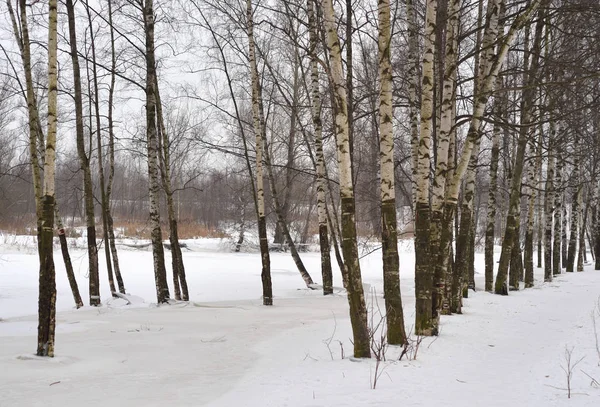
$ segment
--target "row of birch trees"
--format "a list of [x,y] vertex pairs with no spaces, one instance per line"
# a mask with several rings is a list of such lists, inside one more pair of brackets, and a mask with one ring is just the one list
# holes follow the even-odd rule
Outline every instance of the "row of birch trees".
[[[370,331],[361,274],[359,238],[369,234],[381,242],[387,339],[391,345],[406,344],[408,324],[416,335],[438,335],[441,315],[459,313],[470,288],[503,294],[536,284],[535,267],[543,267],[545,282],[563,271],[582,271],[588,254],[600,269],[600,219],[598,199],[598,53],[593,46],[599,37],[598,6],[593,0],[427,0],[335,2],[331,0],[254,1],[197,1],[110,0],[95,2],[6,0],[5,4],[11,42],[2,42],[6,76],[4,99],[21,106],[27,117],[28,174],[33,181],[40,263],[40,281],[38,355],[53,356],[55,298],[53,232],[58,227],[65,264],[70,262],[55,189],[56,153],[76,148],[89,267],[89,305],[101,306],[98,237],[103,241],[110,292],[115,296],[126,295],[115,238],[114,199],[115,168],[130,158],[144,165],[148,217],[158,304],[171,301],[164,254],[163,228],[167,227],[172,253],[173,299],[188,301],[189,295],[178,233],[179,191],[197,185],[201,156],[224,157],[230,194],[224,205],[236,214],[237,251],[254,228],[262,261],[263,304],[273,305],[269,238],[287,247],[307,288],[333,294],[333,270],[339,268],[348,297],[355,357],[370,357]],[[414,224],[415,321],[405,321],[400,289],[399,232],[408,223]],[[303,246],[297,243],[298,213],[302,213],[304,234],[315,228],[321,256],[321,287],[316,284],[301,257]],[[478,248],[485,250],[485,287],[476,287],[474,255]],[[70,275],[75,303],[83,306],[74,277]],[[0,180],[16,168],[0,164]],[[502,246],[496,268],[494,245]],[[57,136],[57,128],[74,139]]]

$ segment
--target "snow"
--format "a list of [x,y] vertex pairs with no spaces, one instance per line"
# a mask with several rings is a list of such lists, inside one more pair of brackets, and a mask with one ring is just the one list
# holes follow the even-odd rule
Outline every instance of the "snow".
[[[593,386],[586,373],[600,381],[600,357],[596,351],[591,313],[600,295],[600,274],[587,265],[586,272],[560,275],[553,283],[542,283],[542,269],[536,272],[536,287],[502,297],[479,291],[465,301],[464,315],[443,316],[440,337],[423,339],[416,360],[396,360],[400,350],[390,347],[376,389],[371,389],[376,360],[352,360],[351,334],[346,299],[341,288],[333,296],[323,297],[320,292],[306,289],[288,253],[271,253],[275,306],[261,306],[260,257],[255,253],[225,253],[221,241],[191,241],[184,255],[192,302],[156,307],[151,251],[132,249],[119,251],[129,301],[108,298],[106,274],[101,275],[103,307],[75,310],[64,269],[57,249],[57,358],[44,360],[31,355],[36,346],[37,278],[37,257],[32,244],[0,244],[0,406],[204,406],[343,407],[366,406],[464,406],[509,407],[600,406],[600,389]],[[408,330],[414,317],[414,257],[408,244],[401,253],[401,285]],[[368,300],[383,303],[380,251],[362,258],[361,263]],[[87,299],[87,259],[84,250],[74,249],[71,254],[83,299]],[[564,348],[572,349],[573,361],[584,358],[573,371],[571,399],[567,399]],[[316,282],[320,284],[319,253],[302,253],[302,257]],[[477,271],[483,272],[483,255],[476,254]],[[482,274],[477,275],[477,287],[483,287]],[[333,283],[338,287],[342,284],[337,272]],[[340,342],[346,357],[342,360]]]

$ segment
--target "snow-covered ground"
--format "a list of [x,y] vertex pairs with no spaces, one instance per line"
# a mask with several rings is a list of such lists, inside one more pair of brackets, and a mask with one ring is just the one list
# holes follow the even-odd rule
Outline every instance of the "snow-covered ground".
[[[416,359],[396,361],[400,349],[390,348],[375,390],[371,388],[375,369],[375,360],[351,361],[352,346],[346,299],[340,289],[335,296],[323,297],[320,292],[306,290],[288,253],[272,253],[272,269],[275,303],[273,307],[261,306],[260,259],[257,253],[226,253],[218,240],[191,241],[184,255],[192,303],[154,307],[155,292],[150,251],[130,249],[119,251],[127,291],[137,297],[128,307],[123,300],[109,300],[105,270],[101,276],[103,307],[75,310],[61,259],[56,251],[58,298],[56,358],[46,359],[35,358],[37,295],[37,256],[31,243],[5,240],[0,248],[0,407],[25,406],[274,406],[316,406],[331,407],[378,406],[480,406],[493,407],[600,406],[600,390],[588,375],[600,381],[600,356],[597,352],[591,315],[600,295],[600,273],[586,265],[586,272],[559,276],[552,284],[541,283],[541,269],[537,273],[536,287],[502,297],[479,291],[465,301],[464,315],[443,317],[440,337],[422,341]],[[401,254],[401,283],[408,329],[414,317],[414,257],[408,244]],[[368,300],[383,302],[380,252],[374,252],[361,260]],[[87,299],[87,260],[85,252],[76,248],[71,254],[83,299]],[[572,363],[584,358],[573,370],[571,399],[567,398],[565,349],[572,349]],[[320,282],[319,253],[307,253],[302,256],[314,279]],[[477,254],[477,272],[483,272],[483,256]],[[477,275],[477,286],[483,287],[482,274]],[[342,285],[336,272],[335,286]]]

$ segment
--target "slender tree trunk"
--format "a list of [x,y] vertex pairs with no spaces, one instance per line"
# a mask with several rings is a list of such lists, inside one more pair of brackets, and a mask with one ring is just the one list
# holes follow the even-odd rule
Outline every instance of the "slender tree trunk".
[[252,91],[252,99],[253,127],[256,139],[256,186],[257,204],[258,230],[260,245],[262,268],[261,276],[263,289],[263,305],[273,305],[272,286],[270,268],[270,258],[268,248],[266,225],[264,193],[263,162],[263,153],[264,147],[263,132],[264,126],[261,122],[260,111],[260,106],[259,79],[255,51],[253,13],[251,0],[246,0],[247,10],[247,33],[249,45],[249,58],[251,75]]
[[471,218],[470,232],[469,236],[468,261],[468,278],[463,285],[463,298],[468,298],[468,290],[470,289],[474,291],[476,290],[475,281],[475,255],[476,225],[478,218],[478,213],[477,215],[474,209]]
[[[303,263],[297,249],[292,237],[291,236],[287,222],[283,215],[282,205],[280,204],[279,197],[275,182],[268,146],[266,139],[266,133],[263,129],[262,137],[264,145],[264,152],[265,164],[269,181],[276,214],[284,238],[290,250],[291,255],[297,268],[301,275],[307,287],[313,289],[314,282]],[[259,104],[262,105],[262,98],[261,91],[259,88]],[[261,111],[261,123],[264,123],[264,116]]]
[[[535,90],[533,86],[526,86],[522,93],[523,101],[521,115],[521,124],[517,146],[517,150],[512,177],[512,183],[510,191],[509,208],[498,271],[495,286],[495,294],[508,295],[508,290],[507,284],[508,270],[511,256],[513,253],[513,246],[519,246],[519,227],[521,185],[525,154],[532,119],[532,115],[534,104]],[[536,35],[531,53],[532,57],[531,65],[528,71],[526,84],[530,85],[531,78],[536,78],[539,66],[539,59],[541,48],[541,34],[537,35],[537,30],[541,30],[542,24],[538,23],[536,27]],[[527,10],[540,6],[540,1],[533,0]],[[523,17],[525,13],[518,17],[517,18]],[[545,4],[548,0],[543,0]]]
[[[490,161],[490,183],[488,195],[486,228],[485,243],[485,290],[489,292],[493,291],[494,267],[494,256],[495,228],[497,205],[498,172],[500,149],[501,126],[498,122],[503,119],[502,108],[501,110],[502,103],[500,99],[505,96],[497,95],[494,100],[494,112],[496,121],[493,130],[491,156]],[[502,90],[503,85],[502,77],[499,75],[496,86],[496,91]]]
[[246,224],[246,206],[244,201],[240,196],[239,200],[240,208],[240,222],[238,238],[234,251],[237,253],[241,251],[241,248],[243,244],[245,236]]
[[43,219],[40,234],[41,238],[40,251],[38,318],[37,356],[54,357],[56,298],[55,265],[53,255],[53,240],[55,197],[55,166],[57,125],[58,63],[57,52],[58,44],[57,25],[58,16],[56,0],[49,0],[48,46],[48,113],[47,120],[48,126],[45,151],[42,205],[43,209]]
[[98,252],[96,240],[96,235],[93,188],[90,165],[90,160],[85,150],[85,140],[83,118],[83,105],[80,68],[77,47],[77,43],[74,6],[72,0],[66,0],[69,28],[69,36],[71,55],[71,59],[73,67],[74,94],[75,102],[76,130],[77,149],[81,168],[83,173],[85,217],[86,217],[88,257],[89,267],[89,300],[91,306],[97,306],[101,304],[99,287]]
[[437,0],[427,0],[426,11],[424,49],[422,63],[422,78],[420,132],[418,150],[416,212],[415,231],[415,253],[416,257],[415,270],[415,293],[416,299],[415,334],[428,336],[437,334],[433,314],[433,285],[434,281],[433,264],[430,257],[430,236],[431,214],[429,202],[430,172],[431,159],[430,154],[434,109],[433,111],[434,59],[436,27]]
[[[86,6],[90,36],[90,42],[92,57],[92,72],[93,94],[92,101],[93,101],[95,117],[99,177],[100,183],[101,205],[104,245],[108,276],[110,289],[114,296],[116,292],[110,249],[109,245],[108,224],[109,201],[106,196],[106,187],[104,165],[102,131],[100,109],[100,100],[96,59],[95,38],[92,20],[88,0],[86,0]],[[90,277],[90,285],[93,283]]]
[[393,124],[392,89],[392,72],[390,52],[391,42],[390,0],[380,0],[378,7],[379,34],[378,38],[379,72],[380,85],[379,98],[380,161],[381,216],[382,232],[382,244],[384,295],[386,308],[387,338],[389,343],[395,345],[403,345],[406,341],[406,336],[400,288],[396,209],[394,170],[394,147]]
[[[552,268],[552,272],[553,276],[561,274],[561,246],[563,211],[563,197],[564,193],[562,190],[562,171],[563,163],[562,156],[560,152],[560,147],[557,143],[556,148],[557,159],[556,157],[556,178],[554,188],[554,202],[555,212],[553,228],[554,230],[552,257],[553,261]],[[555,122],[551,121],[551,126],[555,127]]]
[[171,249],[173,282],[175,299],[178,300],[189,301],[189,294],[181,248],[179,243],[178,230],[178,223],[175,211],[174,193],[171,182],[170,146],[170,142],[165,123],[162,106],[162,102],[157,79],[155,75],[156,103],[156,112],[158,121],[159,143],[163,150],[159,152],[159,158],[161,162],[161,178],[166,197],[167,209],[169,224],[169,237]]
[[537,175],[540,171],[542,162],[542,150],[541,146],[542,142],[542,133],[540,130],[538,138],[537,147],[533,142],[531,152],[536,158],[534,163],[531,164],[528,176],[528,186],[527,184],[528,195],[528,208],[526,228],[524,261],[525,265],[525,288],[530,288],[534,286],[534,271],[533,250],[535,211],[535,202],[537,198],[536,193]]
[[160,222],[160,212],[159,203],[160,185],[158,163],[159,148],[158,143],[156,117],[156,71],[154,35],[154,21],[153,0],[146,0],[145,5],[142,9],[144,21],[146,53],[146,121],[148,164],[148,171],[151,239],[152,243],[155,281],[157,296],[157,302],[160,304],[168,302],[170,296],[167,281],[162,234]]
[[580,208],[579,206],[581,189],[579,183],[579,178],[577,169],[579,164],[577,157],[577,155],[575,155],[573,166],[575,168],[573,178],[573,186],[574,192],[572,196],[571,213],[570,238],[569,239],[568,245],[567,272],[573,272],[575,269],[575,264],[577,248],[577,242],[579,222],[579,216]]
[[453,112],[455,108],[455,86],[458,42],[458,16],[459,0],[451,0],[447,12],[448,18],[446,27],[444,71],[442,77],[442,91],[439,130],[437,137],[437,156],[435,174],[432,191],[430,250],[430,257],[437,260],[432,264],[434,271],[434,276],[432,297],[434,332],[439,324],[439,315],[447,310],[443,310],[446,279],[445,255],[444,251],[448,249],[448,245],[441,245],[444,208],[445,188],[449,170],[451,154],[450,148],[452,129],[454,122]]
[[463,286],[468,279],[469,262],[470,258],[469,253],[469,244],[472,226],[473,209],[473,205],[475,194],[475,188],[476,170],[479,152],[479,145],[476,144],[467,173],[465,183],[465,191],[463,197],[460,222],[460,229],[456,245],[456,259],[452,288],[451,312],[456,313],[462,313],[461,306],[462,308]]
[[351,173],[353,185],[355,180],[354,167],[354,98],[353,65],[353,26],[352,22],[353,14],[353,0],[346,0],[345,10],[346,10],[345,18],[346,50],[346,98],[347,112],[348,130],[349,148]]
[[68,244],[63,223],[59,212],[58,205],[55,205],[55,216],[62,255],[65,266],[67,276],[73,296],[76,307],[78,309],[84,306],[78,287],[78,285],[75,277],[71,260],[68,248]]
[[514,243],[512,248],[510,261],[509,280],[509,291],[518,291],[520,288],[520,282],[523,281],[522,277],[524,274],[523,258],[522,253],[520,239],[521,234],[520,231],[520,218],[517,218],[515,229],[516,231],[514,238]]
[[[579,211],[579,234],[577,264],[577,271],[580,272],[584,271],[584,266],[586,248],[585,243],[585,233],[587,217],[587,213],[589,205],[586,205],[585,211],[583,208],[583,186],[581,186],[581,190],[578,197],[579,201],[578,203]],[[578,178],[581,180],[582,179],[580,166],[578,170],[579,174]]]
[[[298,76],[298,55],[294,52],[293,78],[290,119],[290,128],[288,140],[287,161],[285,171],[285,184],[282,202],[280,206],[281,210],[281,215],[286,224],[289,220],[289,213],[292,196],[293,175],[295,163],[295,154],[296,124],[298,113],[298,101],[300,84]],[[273,243],[284,244],[284,238],[283,227],[278,220],[276,228]]]
[[[445,209],[449,214],[445,221],[450,222],[456,210],[461,182],[467,170],[476,143],[481,135],[479,129],[485,110],[486,105],[501,67],[506,57],[509,48],[520,29],[528,23],[534,12],[540,6],[541,0],[533,0],[515,19],[506,34],[499,36],[498,24],[499,14],[504,6],[503,0],[491,0],[488,4],[485,29],[482,41],[482,49],[489,51],[484,54],[478,71],[482,79],[477,81],[478,87],[474,100],[473,113],[469,125],[466,141],[454,172],[451,182],[447,182]],[[494,41],[498,42],[496,53],[492,52]]]
[[334,100],[336,109],[335,122],[335,130],[338,156],[340,195],[342,214],[342,247],[344,259],[348,274],[348,297],[353,334],[354,356],[360,358],[370,358],[370,350],[369,331],[367,323],[367,313],[362,282],[358,253],[353,179],[352,172],[349,125],[348,100],[343,77],[340,43],[336,28],[335,17],[332,0],[324,0],[320,3],[323,10],[324,22],[327,38],[327,48],[331,63],[330,79],[334,92]]
[[407,71],[409,87],[409,116],[411,139],[411,158],[412,178],[411,182],[412,188],[412,205],[413,217],[416,210],[417,182],[418,152],[419,138],[419,113],[420,103],[418,90],[420,77],[419,68],[419,57],[420,53],[419,46],[419,32],[417,22],[416,12],[414,6],[414,0],[405,0],[406,4],[408,39],[408,66]]
[[553,251],[552,244],[553,218],[555,199],[555,189],[553,184],[555,176],[554,172],[555,168],[555,155],[554,148],[555,131],[554,122],[551,120],[549,127],[548,156],[548,160],[546,176],[544,203],[544,282],[551,282],[553,278],[553,270],[552,265]]
[[115,241],[114,224],[110,205],[112,193],[112,187],[114,178],[115,160],[115,142],[113,114],[114,106],[114,100],[116,61],[114,29],[112,21],[112,0],[108,0],[109,25],[111,49],[111,66],[108,105],[108,121],[109,143],[108,149],[109,151],[109,174],[106,192],[106,198],[109,204],[108,206],[107,221],[109,242],[112,259],[113,261],[114,271],[120,293],[124,294],[126,293],[120,267],[119,259]]
[[333,280],[330,254],[331,250],[329,239],[326,194],[327,186],[326,179],[322,137],[321,102],[319,83],[319,74],[317,53],[318,37],[314,0],[307,0],[307,5],[309,24],[311,71],[311,107],[312,119],[314,130],[314,138],[316,161],[317,183],[317,208],[319,227],[319,235],[321,262],[321,269],[323,284],[323,295],[333,294]]
[[567,252],[568,246],[568,209],[566,199],[566,189],[562,195],[562,209],[563,207],[562,216],[562,221],[561,244],[561,260],[562,268],[567,268],[568,260]]

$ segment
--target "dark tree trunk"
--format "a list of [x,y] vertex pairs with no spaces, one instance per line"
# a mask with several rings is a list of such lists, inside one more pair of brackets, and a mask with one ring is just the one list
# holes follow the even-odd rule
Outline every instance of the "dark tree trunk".
[[67,277],[70,285],[74,300],[77,309],[81,308],[84,305],[79,291],[77,281],[76,281],[70,256],[68,249],[68,245],[67,241],[64,227],[59,213],[58,207],[55,203],[55,216],[56,222],[58,229],[58,233],[61,249],[63,259],[65,266]]
[[53,243],[54,209],[55,201],[53,196],[49,195],[42,196],[43,214],[43,220],[41,229],[38,233],[41,238],[39,256],[40,260],[39,279],[38,323],[37,356],[54,356],[55,319],[56,305],[56,295],[55,268],[53,256]]
[[84,201],[87,232],[87,242],[89,270],[89,300],[91,306],[97,306],[101,304],[99,285],[98,256],[98,250],[96,240],[96,234],[93,189],[89,157],[87,155],[85,150],[83,116],[83,103],[82,96],[81,75],[77,47],[74,6],[72,0],[67,0],[66,5],[68,17],[70,50],[73,73],[76,123],[76,131],[77,149],[84,180]]
[[83,307],[83,303],[78,287],[75,277],[71,260],[68,249],[68,245],[67,240],[65,234],[65,230],[61,228],[58,230],[59,240],[60,241],[61,251],[65,265],[67,276],[71,289],[76,307],[77,309]]
[[415,333],[418,335],[430,336],[434,334],[432,331],[432,297],[433,275],[430,262],[429,243],[430,217],[430,210],[428,204],[417,202],[415,225],[415,253],[416,257],[415,276],[416,304],[416,310]]
[[576,187],[576,191],[573,195],[573,201],[571,207],[571,217],[570,236],[568,244],[567,272],[574,272],[575,268],[575,264],[577,247],[578,225],[578,214],[579,210],[578,201],[579,187]]
[[517,231],[514,237],[515,240],[511,252],[510,264],[509,281],[509,291],[518,291],[520,288],[521,275],[522,277],[524,269],[522,253],[520,243],[519,222],[517,219]]
[[562,180],[562,170],[563,162],[558,145],[556,149],[557,154],[556,171],[556,178],[554,190],[554,200],[555,214],[553,222],[553,228],[554,234],[553,238],[552,259],[552,272],[553,276],[561,274],[561,241],[562,231],[561,231],[563,222],[562,218],[563,214],[563,203]]
[[563,192],[562,209],[562,221],[561,244],[561,260],[562,268],[566,268],[568,263],[567,248],[568,250],[568,212],[566,200],[564,196],[567,192]]
[[151,239],[152,243],[155,281],[157,296],[157,302],[160,304],[168,302],[170,296],[167,281],[160,221],[159,198],[160,190],[158,164],[158,145],[156,121],[156,64],[154,52],[155,48],[154,41],[154,23],[153,0],[146,0],[145,7],[142,8],[144,20],[146,53],[146,122],[147,140],[149,184],[150,214]]
[[107,222],[110,250],[112,257],[115,275],[120,293],[124,294],[126,293],[120,267],[119,259],[115,241],[114,224],[110,206],[114,176],[115,148],[114,122],[113,118],[114,102],[114,96],[116,77],[116,55],[115,46],[114,27],[112,21],[113,12],[112,9],[112,0],[108,0],[109,25],[111,49],[111,66],[110,81],[108,101],[108,122],[109,144],[108,148],[109,152],[109,175],[106,192],[106,198],[109,203],[107,214]]

